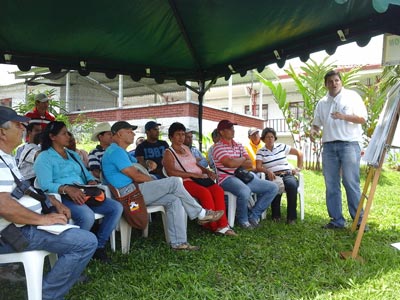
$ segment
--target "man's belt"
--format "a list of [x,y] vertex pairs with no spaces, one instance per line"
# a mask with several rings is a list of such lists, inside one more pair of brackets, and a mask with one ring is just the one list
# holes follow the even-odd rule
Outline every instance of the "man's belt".
[[292,175],[292,171],[291,170],[289,171],[282,171],[274,172],[275,175],[280,177],[284,177],[290,175]]

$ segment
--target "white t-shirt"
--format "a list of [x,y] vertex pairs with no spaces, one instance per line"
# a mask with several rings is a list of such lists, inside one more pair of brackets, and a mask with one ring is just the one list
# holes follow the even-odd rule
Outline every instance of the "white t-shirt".
[[357,124],[342,120],[332,118],[330,113],[339,112],[348,115],[355,115],[363,118],[367,121],[368,116],[366,108],[360,96],[357,92],[343,88],[342,88],[341,92],[335,97],[330,96],[329,93],[319,101],[315,110],[313,125],[317,126],[323,129],[322,142],[339,141],[361,142],[363,132],[361,124]]

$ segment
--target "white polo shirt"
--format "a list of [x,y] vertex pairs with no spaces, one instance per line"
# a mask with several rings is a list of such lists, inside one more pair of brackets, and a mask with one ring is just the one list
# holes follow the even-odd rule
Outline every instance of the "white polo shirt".
[[322,142],[341,141],[347,141],[352,142],[354,141],[361,142],[363,132],[361,124],[357,124],[342,120],[332,118],[330,113],[339,112],[348,115],[355,115],[363,118],[367,121],[368,116],[366,108],[360,95],[355,91],[342,88],[341,92],[335,97],[330,96],[329,93],[319,101],[315,110],[314,115],[313,125],[320,127],[323,131]]

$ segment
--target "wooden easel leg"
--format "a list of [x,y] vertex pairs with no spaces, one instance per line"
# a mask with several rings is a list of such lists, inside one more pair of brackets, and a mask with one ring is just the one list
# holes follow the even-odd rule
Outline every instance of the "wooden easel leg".
[[[360,226],[354,246],[352,251],[350,252],[340,252],[341,257],[345,259],[351,258],[356,260],[363,261],[363,260],[359,255],[358,257],[358,253],[365,228],[367,222],[370,209],[371,208],[374,195],[377,185],[381,170],[381,168],[378,168],[374,173],[373,181],[371,187],[364,212],[364,213]],[[357,220],[356,218],[355,221]],[[353,224],[354,226],[354,221]]]
[[368,197],[365,195],[367,195],[369,187],[369,185],[372,179],[373,174],[375,173],[375,169],[370,166],[363,190],[360,199],[356,214],[351,227],[351,232],[355,232],[361,212],[364,206],[364,200]]

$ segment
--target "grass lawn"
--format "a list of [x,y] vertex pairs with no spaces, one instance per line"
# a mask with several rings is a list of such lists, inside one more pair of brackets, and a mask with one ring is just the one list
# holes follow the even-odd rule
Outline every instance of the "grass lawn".
[[[339,259],[339,251],[351,251],[356,235],[347,230],[322,230],[321,226],[328,222],[325,202],[323,176],[320,172],[304,171],[305,185],[305,220],[292,226],[281,223],[274,223],[268,219],[262,222],[262,227],[253,231],[246,231],[235,228],[240,236],[233,238],[216,236],[205,231],[194,222],[188,222],[188,238],[191,244],[202,246],[199,252],[175,252],[169,249],[164,240],[160,217],[156,217],[149,230],[149,239],[141,238],[139,232],[133,232],[130,255],[123,255],[118,251],[112,254],[113,265],[103,265],[97,262],[90,262],[86,272],[92,279],[89,283],[75,286],[68,295],[68,299],[214,299],[400,299],[400,252],[389,245],[400,240],[400,220],[398,216],[400,209],[399,185],[400,173],[385,169],[382,173],[368,222],[370,229],[363,238],[359,254],[366,260],[363,264],[356,261]],[[24,299],[26,287],[22,285],[1,282],[0,299]],[[345,216],[349,218],[346,204],[344,203]]]

